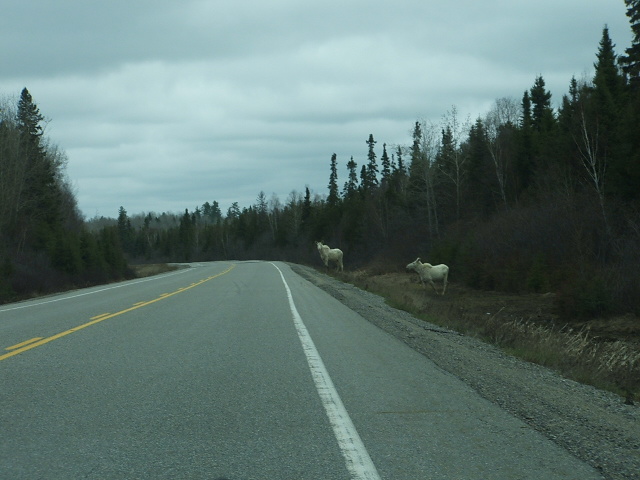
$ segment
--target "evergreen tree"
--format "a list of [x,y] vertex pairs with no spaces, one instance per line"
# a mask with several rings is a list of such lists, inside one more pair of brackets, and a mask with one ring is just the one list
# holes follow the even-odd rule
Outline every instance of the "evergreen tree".
[[227,218],[230,219],[238,219],[240,215],[240,210],[238,202],[233,202],[231,206],[228,208],[227,213]]
[[425,191],[424,185],[424,178],[423,173],[426,167],[424,164],[425,159],[421,152],[422,135],[422,131],[420,123],[417,120],[414,125],[414,129],[412,135],[412,140],[411,155],[409,169],[409,187],[413,196],[420,196],[420,193]]
[[406,170],[403,159],[403,154],[401,146],[397,146],[396,157],[397,155],[397,170],[395,170],[401,174],[401,175],[406,176]]
[[401,146],[397,146],[395,158],[395,163],[392,155],[391,170],[391,174],[389,180],[389,187],[387,190],[387,194],[393,203],[403,205],[406,200],[406,195],[408,180],[407,174],[403,159],[403,155]]
[[121,278],[125,276],[127,271],[127,265],[119,239],[117,227],[103,227],[99,233],[98,243],[101,254],[107,267],[109,278]]
[[24,88],[21,92],[20,98],[18,102],[17,119],[17,125],[20,132],[23,137],[23,141],[28,144],[41,153],[40,139],[43,134],[43,128],[41,123],[44,119],[27,88]]
[[221,220],[222,216],[222,214],[219,203],[218,202],[214,200],[211,206],[210,218],[215,222],[217,223]]
[[260,191],[257,198],[255,206],[255,208],[257,212],[260,216],[264,215],[265,216],[267,215],[268,207],[267,202],[266,195],[264,191]]
[[622,122],[621,135],[623,147],[618,158],[618,162],[613,166],[612,171],[618,195],[625,200],[635,200],[640,199],[640,155],[640,26],[640,0],[624,0],[627,7],[627,15],[630,21],[633,36],[631,46],[625,50],[626,54],[619,59],[628,80],[628,96]]
[[28,90],[23,88],[18,104],[16,123],[20,137],[20,159],[23,166],[21,177],[24,181],[18,198],[20,198],[18,219],[23,225],[23,236],[27,231],[31,231],[30,237],[34,246],[40,249],[44,248],[55,236],[55,230],[62,227],[62,216],[61,207],[62,197],[60,188],[56,180],[57,171],[52,159],[48,157],[41,139],[43,134],[43,128],[41,123],[44,119]]
[[305,188],[305,194],[302,209],[302,228],[306,230],[309,228],[310,221],[312,213],[312,207],[310,190],[307,185]]
[[460,212],[461,187],[459,165],[456,161],[457,151],[452,130],[450,125],[446,125],[441,132],[441,144],[436,159],[436,164],[438,171],[444,180],[438,187],[436,197],[442,199],[441,206],[441,211],[442,217],[445,222],[453,221],[459,218]]
[[631,85],[636,91],[640,88],[640,0],[624,0],[627,7],[626,14],[630,21],[633,36],[631,46],[625,50],[626,55],[621,56],[620,60],[624,73],[626,74]]
[[266,233],[268,229],[269,222],[268,213],[268,204],[265,192],[260,190],[255,207],[256,235],[259,237]]
[[212,204],[205,202],[202,207],[202,212],[204,216],[209,222],[213,223],[217,223],[221,220],[222,216],[221,210],[218,202],[214,200]]
[[544,133],[550,132],[554,127],[555,123],[555,119],[551,103],[551,93],[546,88],[545,82],[542,76],[537,77],[533,86],[530,91],[530,98],[532,107],[531,116],[532,126],[537,132]]
[[348,179],[344,186],[343,191],[343,196],[344,200],[352,198],[358,190],[358,181],[357,164],[354,160],[352,155],[347,165],[348,175]]
[[381,173],[382,179],[383,184],[388,184],[390,180],[391,174],[391,164],[386,148],[386,142],[383,146],[383,152],[381,158],[381,163],[382,169]]
[[130,219],[127,214],[126,210],[122,206],[119,208],[119,212],[117,222],[117,228],[118,234],[122,247],[125,252],[132,252],[133,242],[133,228]]
[[597,95],[601,97],[600,102],[617,102],[622,92],[624,85],[624,80],[619,71],[617,65],[617,56],[614,50],[615,46],[612,41],[609,34],[609,28],[605,26],[602,33],[602,36],[597,54],[597,60],[594,65],[595,69],[595,76],[593,81]]
[[493,194],[498,192],[498,187],[495,181],[495,175],[492,175],[490,153],[488,146],[488,140],[486,130],[483,122],[479,117],[470,130],[468,140],[465,145],[466,155],[468,155],[468,173],[469,179],[463,191],[467,193],[462,198],[463,206],[463,211],[467,214],[477,214],[485,217],[494,212],[496,202],[493,198]]
[[330,175],[328,189],[329,187],[329,194],[327,200],[328,205],[333,207],[337,205],[339,201],[338,183],[337,164],[337,156],[334,152],[331,158]]
[[522,129],[531,128],[533,123],[532,116],[532,112],[531,108],[532,108],[531,98],[528,91],[525,91],[523,95],[522,104],[522,110],[521,125]]
[[368,152],[367,156],[368,162],[365,169],[363,170],[362,181],[362,186],[364,191],[371,191],[378,186],[378,181],[377,174],[378,176],[377,158],[374,149],[376,142],[372,134],[371,134],[366,142],[368,146]]
[[[607,28],[605,25],[599,47],[593,82],[593,101],[589,102],[588,109],[582,118],[582,144],[583,160],[587,169],[591,183],[595,185],[600,197],[602,206],[604,201],[605,177],[606,171],[611,164],[616,170],[621,169],[626,161],[621,154],[620,143],[620,131],[623,101],[624,80],[617,67],[617,57]],[[588,139],[591,139],[592,149],[586,150]]]
[[533,126],[531,98],[528,91],[524,91],[522,102],[522,115],[520,123],[519,135],[520,139],[519,144],[519,150],[516,163],[516,193],[517,197],[521,192],[528,190],[531,184],[533,175],[533,159],[534,155],[533,148]]
[[570,179],[576,179],[581,177],[583,172],[582,165],[579,152],[577,139],[579,138],[581,111],[583,111],[581,103],[586,101],[589,90],[586,85],[579,85],[575,77],[571,78],[568,95],[563,95],[562,104],[559,111],[558,121],[561,139],[561,155],[566,161],[565,165]]
[[178,238],[183,261],[190,261],[195,250],[196,234],[195,218],[185,209],[185,212],[180,220],[179,230],[179,234]]

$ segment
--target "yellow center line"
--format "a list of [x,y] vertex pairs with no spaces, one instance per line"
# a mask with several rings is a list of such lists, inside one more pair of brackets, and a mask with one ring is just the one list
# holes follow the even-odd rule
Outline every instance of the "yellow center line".
[[68,335],[95,324],[152,304],[178,294],[202,284],[208,281],[221,276],[231,271],[236,266],[232,264],[229,268],[218,274],[212,276],[186,287],[181,288],[171,293],[165,293],[152,300],[143,302],[138,302],[133,306],[115,313],[109,313],[91,317],[91,321],[46,338],[38,337],[7,348],[10,352],[0,356],[1,361],[26,351],[40,346]]
[[36,337],[31,339],[6,348],[8,351],[17,349],[24,346],[42,339],[44,337]]

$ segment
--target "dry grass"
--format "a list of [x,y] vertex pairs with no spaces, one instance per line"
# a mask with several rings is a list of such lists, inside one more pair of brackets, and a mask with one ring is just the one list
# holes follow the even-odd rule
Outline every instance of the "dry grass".
[[618,393],[629,403],[640,400],[640,343],[622,339],[610,340],[594,335],[587,324],[577,329],[565,323],[559,323],[558,318],[552,314],[553,298],[548,295],[514,295],[475,291],[453,284],[447,290],[447,295],[442,297],[424,289],[413,276],[403,273],[373,275],[365,271],[344,273],[340,279],[383,296],[392,307],[405,310],[426,321],[477,337],[498,346],[508,353],[528,361],[552,368],[568,378]]
[[135,276],[139,278],[151,276],[175,270],[178,268],[177,266],[164,263],[162,264],[148,264],[130,265],[131,270],[134,272]]

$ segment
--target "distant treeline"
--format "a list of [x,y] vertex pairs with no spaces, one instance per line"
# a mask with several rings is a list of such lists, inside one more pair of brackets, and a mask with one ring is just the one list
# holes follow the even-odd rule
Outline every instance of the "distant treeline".
[[416,120],[408,145],[379,145],[372,134],[365,141],[367,158],[359,166],[352,156],[347,162],[347,179],[338,179],[338,156],[329,158],[328,194],[292,191],[285,201],[260,191],[254,204],[241,208],[236,202],[223,214],[215,201],[181,214],[128,214],[122,206],[117,219],[95,218],[87,223],[92,237],[115,231],[118,243],[130,261],[140,262],[265,259],[321,264],[314,243],[315,239],[345,250],[345,269],[400,270],[418,255],[425,261],[450,265],[452,281],[478,288],[517,292],[555,292],[558,310],[568,317],[640,312],[640,0],[626,0],[635,40],[623,55],[616,54],[608,29],[604,27],[596,56],[594,78],[570,80],[560,106],[555,110],[541,75],[520,99],[499,98],[485,116],[472,122],[460,118],[454,106],[439,124]]

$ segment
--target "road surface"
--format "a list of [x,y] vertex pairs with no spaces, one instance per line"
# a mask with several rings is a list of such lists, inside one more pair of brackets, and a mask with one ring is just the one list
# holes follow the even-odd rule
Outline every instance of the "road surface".
[[305,280],[281,262],[214,262],[197,264],[164,275],[75,291],[0,307],[0,478],[23,479],[333,479],[509,479],[601,479],[597,472],[504,411],[477,395],[471,388]]

